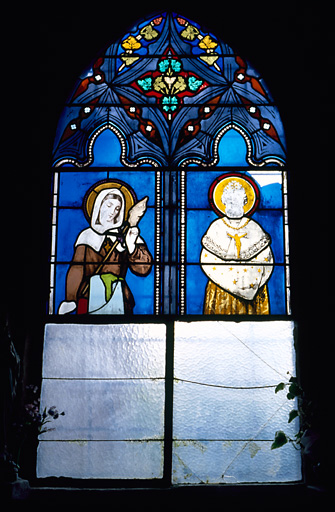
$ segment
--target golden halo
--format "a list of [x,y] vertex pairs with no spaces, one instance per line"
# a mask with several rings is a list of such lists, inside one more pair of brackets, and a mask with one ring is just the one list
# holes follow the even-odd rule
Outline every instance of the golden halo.
[[136,200],[136,196],[134,192],[129,185],[117,180],[113,181],[105,181],[97,183],[92,187],[88,191],[85,196],[83,203],[84,214],[89,221],[91,218],[95,200],[100,192],[105,189],[117,189],[121,191],[125,199],[125,220],[127,220],[128,213],[131,207],[135,204]]
[[249,179],[243,177],[239,175],[230,175],[228,176],[220,177],[214,182],[210,190],[211,200],[213,206],[217,213],[221,214],[225,214],[225,206],[222,202],[222,194],[224,189],[228,184],[232,182],[236,182],[241,185],[244,189],[247,197],[247,202],[244,206],[244,214],[246,215],[252,211],[257,207],[259,196],[258,191],[255,184]]

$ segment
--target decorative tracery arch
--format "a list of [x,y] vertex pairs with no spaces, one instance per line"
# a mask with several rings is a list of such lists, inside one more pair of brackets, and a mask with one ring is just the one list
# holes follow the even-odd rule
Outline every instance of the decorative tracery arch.
[[270,162],[282,165],[285,161],[285,139],[278,110],[263,79],[250,64],[214,35],[204,32],[199,25],[175,14],[164,14],[147,20],[145,26],[141,26],[111,46],[93,62],[92,66],[80,77],[60,121],[54,149],[54,161],[60,165],[64,158],[71,158],[89,165],[89,141],[99,128],[106,123],[119,134],[123,151],[126,146],[125,165],[132,165],[145,157],[162,165],[179,165],[187,153],[201,165],[218,165],[214,142],[223,126],[231,126],[241,130],[249,145],[249,160],[251,165],[263,165]]

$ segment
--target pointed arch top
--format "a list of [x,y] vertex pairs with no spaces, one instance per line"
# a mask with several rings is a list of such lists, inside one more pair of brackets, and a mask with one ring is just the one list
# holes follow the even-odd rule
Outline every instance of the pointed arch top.
[[193,164],[207,167],[220,165],[218,147],[221,138],[230,129],[234,129],[242,135],[247,145],[247,164],[251,166],[263,166],[268,164],[285,165],[286,149],[284,131],[278,110],[263,78],[244,57],[240,56],[217,36],[205,30],[198,24],[179,14],[163,12],[142,20],[131,30],[104,50],[83,73],[78,79],[60,118],[54,143],[53,164],[59,166],[70,164],[79,167],[92,165],[92,147],[98,134],[108,128],[117,135],[121,146],[121,165],[133,167],[144,165],[163,166],[168,165],[187,166]]

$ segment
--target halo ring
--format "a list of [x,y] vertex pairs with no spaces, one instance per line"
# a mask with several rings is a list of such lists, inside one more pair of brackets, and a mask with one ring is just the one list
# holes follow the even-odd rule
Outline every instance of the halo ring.
[[88,222],[90,222],[91,216],[93,211],[94,203],[98,195],[102,190],[107,189],[117,189],[121,191],[125,199],[125,220],[127,220],[129,210],[137,201],[136,195],[133,189],[129,185],[122,181],[115,179],[110,180],[103,180],[96,183],[87,191],[84,197],[83,202],[83,208],[84,214]]
[[244,206],[244,215],[251,216],[258,206],[260,196],[259,189],[255,182],[251,177],[238,173],[227,173],[216,178],[209,189],[209,202],[214,211],[221,217],[225,215],[225,205],[223,204],[221,199],[223,190],[230,182],[234,181],[239,183],[245,190],[247,198],[247,202]]

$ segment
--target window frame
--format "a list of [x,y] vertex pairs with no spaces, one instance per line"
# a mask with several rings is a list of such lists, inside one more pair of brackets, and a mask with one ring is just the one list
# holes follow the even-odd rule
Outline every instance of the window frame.
[[[155,217],[158,222],[167,210],[169,229],[178,234],[174,242],[175,247],[171,250],[171,237],[165,236],[163,256],[161,252],[161,234],[156,235],[156,250],[154,261],[155,283],[160,283],[155,286],[154,297],[154,310],[152,315],[134,315],[128,318],[133,322],[154,322],[165,323],[167,330],[166,355],[165,419],[164,456],[164,469],[162,481],[167,485],[171,485],[172,455],[173,382],[173,371],[174,321],[179,320],[190,321],[219,320],[223,319],[222,315],[191,315],[186,313],[186,302],[180,304],[180,299],[185,297],[185,285],[181,275],[185,276],[186,268],[190,264],[185,258],[186,244],[185,235],[187,227],[186,217],[188,209],[186,203],[186,176],[188,171],[200,171],[213,170],[218,175],[232,171],[250,172],[259,168],[250,165],[233,167],[216,165],[209,167],[201,165],[194,168],[181,165],[173,165],[156,167],[140,168],[141,171],[146,170],[156,173],[155,181],[159,180],[165,184],[166,176],[168,180],[169,194],[168,205],[162,197],[162,187],[158,191],[155,184]],[[109,177],[113,175],[113,171],[120,173],[133,169],[122,165],[118,167],[94,167],[94,162],[90,164],[90,158],[86,166],[64,167],[60,164],[64,159],[60,162],[56,160],[55,164],[51,169],[53,180],[57,179],[56,189],[57,196],[54,188],[51,212],[53,230],[57,230],[58,216],[60,209],[59,202],[59,173],[66,172],[108,172]],[[48,315],[48,322],[65,323],[69,322],[80,323],[124,323],[127,319],[127,314],[120,318],[116,315],[71,315],[67,318],[59,315],[51,308],[52,314]],[[274,164],[260,170],[270,171],[274,169],[281,171],[282,181],[282,197],[283,239],[284,261],[280,264],[285,270],[285,274],[290,271],[285,246],[288,250],[288,245],[284,239],[288,238],[287,225],[287,183],[288,167],[285,163],[281,166]],[[169,303],[167,308],[164,304],[166,294],[164,290],[164,282],[161,271],[162,266],[170,271],[175,266],[178,277],[175,281],[175,306],[171,308],[171,293],[169,288]],[[291,319],[290,302],[286,295],[286,314],[265,316],[264,320]],[[224,321],[262,320],[256,315],[229,315]],[[56,235],[54,235],[52,244],[51,257],[51,274],[56,268]],[[170,183],[171,176],[175,176],[176,184],[176,192],[172,191]],[[56,275],[50,277],[51,284],[56,282]],[[93,137],[89,142],[90,152],[92,152]],[[286,277],[285,295],[289,288]],[[176,254],[176,261],[171,256],[172,252]],[[175,219],[171,216],[173,212],[177,213]],[[184,245],[183,249],[180,245],[180,239]],[[161,294],[158,302],[157,293]],[[75,100],[68,105],[76,104]],[[79,103],[78,108],[82,107]]]
[[[166,326],[165,375],[164,431],[163,446],[163,478],[142,479],[138,478],[121,479],[111,478],[86,478],[52,477],[35,478],[31,480],[36,488],[49,487],[58,488],[62,487],[71,488],[81,488],[132,489],[177,489],[185,487],[196,489],[206,487],[210,489],[216,488],[220,490],[226,488],[235,487],[247,489],[255,487],[264,488],[280,488],[285,489],[294,486],[298,488],[305,483],[305,474],[302,460],[302,480],[291,482],[277,482],[243,483],[231,484],[225,483],[205,484],[173,484],[172,479],[173,435],[173,412],[174,402],[173,398],[174,388],[174,356],[175,326],[176,322],[210,322],[215,321],[236,324],[236,322],[250,321],[255,322],[266,322],[270,320],[267,316],[230,315],[223,319],[221,315],[167,315],[163,316],[149,315],[134,315],[129,318],[132,324],[161,324]],[[87,324],[91,325],[120,324],[127,323],[125,317],[120,315],[82,315],[73,317],[69,316],[65,319],[60,315],[48,315],[45,321],[45,325],[50,324]],[[294,339],[296,339],[296,329],[297,325],[293,318],[286,315],[276,315],[270,319],[284,322],[292,321],[294,325]]]
[[[294,149],[295,145],[301,149],[305,142],[302,135],[297,134],[295,128],[290,120],[292,117],[290,110],[293,101],[288,100],[288,105],[284,105],[286,99],[285,95],[281,100],[280,112],[284,117],[284,124],[286,127],[286,134],[291,147],[289,160],[291,169],[294,169],[295,175],[290,175],[289,194],[291,190],[294,201],[290,202],[290,226],[294,236],[293,245],[291,240],[291,254],[295,257],[291,260],[292,278],[293,282],[292,291],[292,307],[293,312],[291,319],[295,320],[299,326],[300,335],[298,341],[298,349],[300,362],[299,366],[300,370],[305,368],[302,372],[305,381],[310,388],[310,382],[306,374],[310,365],[314,355],[317,357],[317,361],[323,361],[324,352],[316,354],[313,348],[308,355],[305,349],[314,347],[308,335],[309,326],[306,325],[305,314],[305,305],[306,301],[303,290],[307,290],[306,285],[300,286],[300,292],[297,286],[299,279],[303,276],[302,269],[299,269],[299,259],[297,256],[299,253],[299,244],[303,238],[303,234],[299,234],[299,224],[303,214],[298,210],[303,204],[300,194],[300,184],[299,172],[304,171],[304,163],[306,170],[310,168],[311,164],[307,165],[310,157],[315,164],[319,161],[315,156],[315,149],[311,148],[311,157],[301,156],[298,149]],[[65,40],[60,42],[59,48],[52,47],[52,55],[66,55],[67,50],[66,46],[70,46],[70,52],[74,52],[79,49],[71,50],[71,40],[73,41],[72,33],[68,32],[65,36]],[[44,135],[42,134],[42,140],[47,141],[47,143],[42,150],[42,155],[43,165],[41,165],[41,172],[45,173],[45,162],[49,161],[48,152],[45,148],[50,147],[50,140],[52,136],[47,130]],[[313,333],[319,333],[319,327],[321,330],[321,338],[326,340],[326,327],[328,332],[328,327],[325,322],[322,327],[316,325],[321,316],[316,312],[311,320]],[[42,108],[43,112],[48,112],[49,119],[57,119],[57,106],[53,109],[46,105],[45,97],[42,98]],[[67,88],[63,84],[74,83],[64,75],[59,74],[58,83],[62,83],[62,87]],[[44,269],[44,275],[46,275],[46,286],[43,292],[43,300],[47,296],[48,282],[48,271]],[[88,45],[82,47],[82,60],[84,64],[88,61],[84,49],[87,53]],[[56,40],[61,40],[63,36],[56,29],[52,36]],[[44,316],[42,320],[43,324],[51,320],[57,322],[56,318]],[[276,89],[279,98],[280,85],[274,88],[275,77],[273,83],[270,88],[273,93]],[[280,79],[280,73],[274,71],[272,77],[279,76],[279,84],[283,84],[283,79]],[[321,114],[313,112],[314,119],[321,119]],[[50,63],[46,59],[44,63],[45,68],[50,69]],[[264,56],[264,62],[263,66],[258,65],[257,67],[266,69],[267,64]],[[77,66],[80,71],[83,67],[79,59]],[[251,61],[256,63],[258,59],[252,58],[252,50],[250,53]],[[34,325],[32,329],[40,333],[40,328]],[[49,90],[56,92],[56,85],[52,85]],[[289,57],[289,66],[291,65],[293,70],[293,59]],[[39,310],[44,311],[43,305],[39,304]],[[49,244],[47,244],[47,248],[43,250],[48,254]],[[48,212],[48,205],[44,205],[45,212]],[[44,227],[44,232],[48,234],[48,227]],[[305,348],[303,351],[301,346],[305,340]],[[39,369],[31,373],[39,375]],[[56,57],[56,69],[59,62]],[[32,306],[28,306],[28,311],[32,310]],[[40,353],[40,346],[37,350],[37,354]],[[259,56],[258,61],[262,61],[262,57]],[[36,311],[36,306],[34,305],[33,313]],[[298,110],[301,114],[302,106],[300,106],[300,111]],[[196,20],[196,14],[192,15]],[[68,70],[70,70],[70,64],[68,64]],[[94,484],[90,481],[90,487]],[[239,45],[244,46],[242,41]],[[135,19],[140,16],[135,15]],[[44,32],[42,37],[46,37]],[[231,45],[237,47],[235,43]],[[53,93],[49,93],[51,98]],[[204,321],[204,316],[200,318]],[[259,317],[257,320],[262,321]],[[306,192],[306,184],[304,189]],[[153,321],[157,321],[156,317]],[[104,480],[104,487],[106,483]],[[148,317],[144,320],[147,321]],[[314,124],[318,124],[316,121]]]

